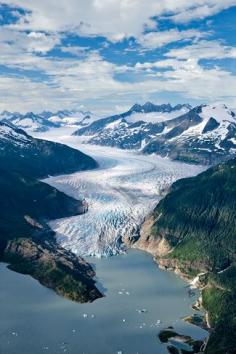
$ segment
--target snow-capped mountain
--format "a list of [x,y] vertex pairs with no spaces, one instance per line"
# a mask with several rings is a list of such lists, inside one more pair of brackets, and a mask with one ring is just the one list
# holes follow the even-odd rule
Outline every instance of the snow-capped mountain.
[[25,130],[30,133],[33,132],[43,132],[48,130],[52,128],[58,128],[62,126],[74,126],[83,127],[86,125],[91,124],[95,117],[93,116],[91,112],[75,111],[63,110],[54,113],[49,111],[44,111],[40,113],[36,113],[30,112],[23,114],[16,112],[10,113],[12,112],[5,111],[0,114],[0,120],[5,121],[5,120],[12,123],[16,126],[20,128]]
[[13,126],[12,124],[5,121],[0,122],[0,150],[4,150],[5,144],[7,143],[12,145],[13,146],[17,146],[17,145],[26,147],[30,142],[30,136],[24,132],[24,131]]
[[59,112],[52,114],[51,115],[48,119],[48,121],[54,124],[61,126],[72,126],[83,127],[88,125],[92,123],[96,118],[96,116],[90,112],[84,112],[81,111],[77,112],[71,112],[67,114],[64,114],[64,115]]
[[93,159],[79,151],[62,144],[34,138],[21,129],[5,121],[0,121],[0,165],[1,169],[11,170],[31,176],[45,176],[54,173],[54,174],[67,172],[67,173],[96,167],[97,165]]
[[197,162],[209,164],[213,164],[228,159],[236,154],[236,117],[234,112],[229,109],[226,105],[218,104],[220,105],[203,105],[195,108],[186,114],[177,118],[170,122],[165,122],[165,127],[162,132],[145,144],[142,150],[145,153],[156,153],[164,156],[168,156],[174,159],[178,159],[193,162]]
[[25,114],[17,113],[7,114],[9,115],[5,119],[21,129],[24,129],[30,132],[31,131],[47,131],[48,129],[57,127],[57,125],[45,118],[40,114],[36,114],[32,112],[29,112]]
[[193,162],[211,164],[226,159],[231,156],[236,154],[236,120],[235,113],[226,106],[222,104],[214,105],[203,105],[192,108],[188,105],[178,105],[173,108],[170,104],[157,106],[148,102],[142,106],[136,104],[128,111],[121,114],[98,120],[88,126],[77,130],[73,135],[85,135],[90,136],[88,142],[94,144],[111,146],[115,146],[124,149],[135,149],[148,154],[154,153],[163,156],[168,156],[173,159],[178,159]]
[[[105,118],[99,119],[95,121],[91,124],[83,128],[78,129],[73,135],[81,135],[94,136],[95,139],[97,135],[103,145],[103,133],[109,132],[110,134],[114,130],[127,128],[127,136],[128,134],[128,130],[145,124],[149,124],[153,125],[162,122],[162,121],[172,119],[178,116],[187,112],[191,109],[191,106],[185,104],[183,105],[177,105],[172,107],[170,104],[156,105],[148,102],[143,105],[135,104],[126,112]],[[105,143],[104,140],[105,145],[110,145]],[[94,140],[93,143],[97,142]],[[132,146],[129,148],[133,148]]]

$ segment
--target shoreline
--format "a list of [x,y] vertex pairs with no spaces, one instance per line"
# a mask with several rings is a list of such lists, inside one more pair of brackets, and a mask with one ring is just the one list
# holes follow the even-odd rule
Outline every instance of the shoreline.
[[[204,353],[205,350],[210,337],[210,334],[212,330],[209,320],[209,314],[207,310],[203,307],[202,302],[202,291],[204,287],[200,285],[199,278],[202,275],[207,273],[199,272],[195,277],[191,277],[186,273],[185,273],[178,268],[180,267],[168,267],[165,265],[161,264],[161,260],[162,260],[161,256],[157,256],[156,252],[152,251],[150,247],[144,247],[144,245],[139,242],[141,238],[141,233],[145,225],[148,224],[148,228],[152,226],[152,213],[149,213],[144,219],[142,223],[140,224],[138,232],[139,236],[137,241],[135,237],[130,240],[125,239],[124,243],[127,249],[136,249],[147,253],[152,256],[153,260],[159,269],[164,271],[171,272],[175,274],[187,283],[188,283],[189,289],[198,289],[200,293],[198,298],[196,302],[191,305],[194,310],[194,305],[197,311],[202,311],[204,320],[202,324],[199,324],[192,322],[186,320],[187,316],[181,320],[192,324],[199,327],[207,331],[208,335],[203,342],[203,348],[201,353]],[[167,192],[163,195],[166,195],[168,191],[164,191]],[[168,258],[165,259],[168,261]],[[147,232],[147,230],[144,231]],[[171,250],[168,251],[171,252]]]

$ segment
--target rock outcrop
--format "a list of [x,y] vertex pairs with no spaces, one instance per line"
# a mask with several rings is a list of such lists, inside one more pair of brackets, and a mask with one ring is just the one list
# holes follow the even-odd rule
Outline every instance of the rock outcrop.
[[10,263],[9,268],[18,272],[31,275],[35,278],[43,285],[54,290],[56,293],[74,301],[82,302],[91,302],[103,296],[96,287],[94,279],[95,273],[91,266],[82,258],[77,256],[70,252],[60,247],[53,242],[45,241],[40,243],[31,239],[21,238],[19,239],[9,241],[4,253],[4,261],[5,261]]

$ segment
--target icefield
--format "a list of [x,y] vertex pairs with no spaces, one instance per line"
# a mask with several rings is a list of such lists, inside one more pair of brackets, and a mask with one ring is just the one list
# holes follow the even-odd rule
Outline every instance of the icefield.
[[160,199],[166,189],[177,179],[195,175],[202,171],[204,167],[170,161],[169,159],[156,156],[147,156],[124,150],[80,144],[78,138],[65,135],[59,138],[53,135],[45,138],[66,143],[71,146],[75,147],[95,158],[99,164],[99,168],[95,170],[48,178],[43,181],[77,199],[85,198],[89,206],[87,213],[73,217],[55,220],[50,222],[50,226],[56,233],[58,241],[63,247],[83,256],[95,256],[100,257],[114,255],[125,251],[122,239],[135,235],[145,216],[149,214]]

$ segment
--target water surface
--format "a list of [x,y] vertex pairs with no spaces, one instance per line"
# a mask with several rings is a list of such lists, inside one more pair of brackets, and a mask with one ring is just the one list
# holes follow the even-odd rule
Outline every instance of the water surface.
[[[78,304],[58,296],[52,291],[43,287],[39,283],[28,276],[17,274],[7,269],[5,265],[0,265],[0,354],[37,354],[42,353],[59,354],[63,353],[80,354],[162,354],[167,353],[166,345],[159,342],[158,334],[161,329],[171,326],[178,332],[200,339],[206,338],[206,332],[181,320],[184,316],[194,313],[190,306],[196,298],[189,298],[186,284],[174,274],[160,270],[149,255],[141,251],[131,250],[126,254],[107,258],[87,258],[96,268],[97,282],[105,297],[90,304]],[[85,197],[89,202],[89,212],[81,216],[54,221],[51,225],[57,233],[59,242],[64,246],[83,255],[99,255],[119,253],[120,247],[117,241],[125,226],[127,232],[132,233],[133,229],[152,208],[160,197],[160,190],[179,178],[196,174],[203,168],[197,166],[190,166],[152,156],[143,156],[130,152],[107,148],[82,146],[77,139],[66,134],[58,136],[58,130],[56,135],[48,136],[48,139],[63,142],[80,149],[94,156],[100,163],[100,169],[64,176],[54,177],[47,181],[68,194],[78,198]]]
[[[167,354],[166,345],[160,343],[157,337],[159,330],[168,326],[173,326],[178,332],[190,335],[197,339],[204,338],[207,333],[201,329],[183,322],[181,318],[193,312],[191,305],[195,298],[189,298],[185,282],[172,273],[160,270],[153,261],[151,256],[141,251],[131,250],[125,255],[99,259],[89,258],[96,269],[98,280],[98,284],[106,296],[90,304],[80,304],[72,302],[58,296],[52,291],[42,286],[30,277],[15,273],[7,269],[5,265],[0,264],[0,354],[37,354],[42,353],[59,354],[63,353],[80,354],[111,354],[115,353],[130,354]],[[140,310],[145,310],[142,314]]]

